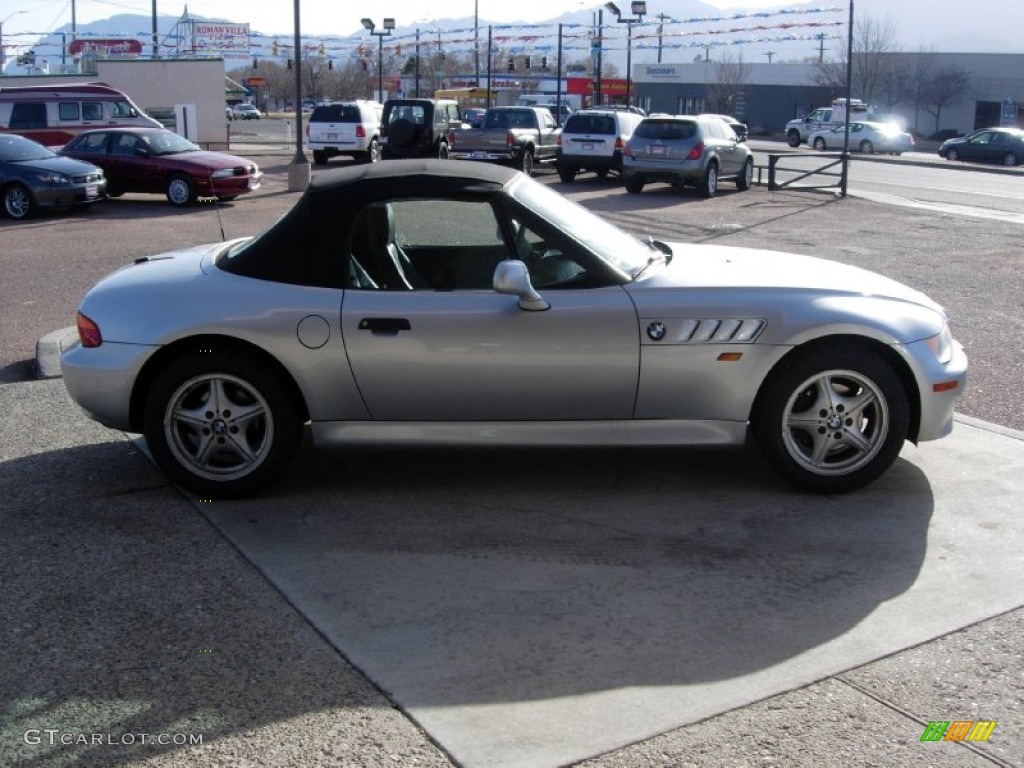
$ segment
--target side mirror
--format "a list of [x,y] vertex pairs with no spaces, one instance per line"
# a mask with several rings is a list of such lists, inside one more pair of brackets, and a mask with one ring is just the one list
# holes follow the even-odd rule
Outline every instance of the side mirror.
[[506,260],[499,263],[495,270],[493,278],[493,288],[497,293],[516,296],[519,298],[519,308],[528,311],[543,311],[549,309],[550,305],[535,291],[530,280],[528,269],[525,263],[519,260]]

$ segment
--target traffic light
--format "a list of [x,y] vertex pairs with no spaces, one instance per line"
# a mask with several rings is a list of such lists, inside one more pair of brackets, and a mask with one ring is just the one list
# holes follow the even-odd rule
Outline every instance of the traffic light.
[[280,47],[279,43],[276,39],[272,44],[272,52],[273,56],[277,57],[279,55]]

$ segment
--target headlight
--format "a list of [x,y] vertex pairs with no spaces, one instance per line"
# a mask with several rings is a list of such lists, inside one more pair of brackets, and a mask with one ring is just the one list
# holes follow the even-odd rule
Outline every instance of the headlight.
[[70,183],[70,177],[57,173],[39,173],[35,176],[45,184],[60,185]]
[[953,354],[952,334],[948,324],[945,325],[940,333],[926,340],[927,344],[940,363],[945,364],[951,361]]
[[212,172],[211,175],[212,178],[229,178],[235,176],[235,170],[232,168],[227,168],[225,169],[220,169]]

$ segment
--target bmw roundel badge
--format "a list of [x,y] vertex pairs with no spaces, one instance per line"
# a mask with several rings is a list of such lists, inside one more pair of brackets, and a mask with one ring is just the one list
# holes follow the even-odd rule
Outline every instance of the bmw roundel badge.
[[655,341],[659,341],[664,338],[666,331],[665,325],[661,321],[650,322],[647,328],[647,333],[650,339]]

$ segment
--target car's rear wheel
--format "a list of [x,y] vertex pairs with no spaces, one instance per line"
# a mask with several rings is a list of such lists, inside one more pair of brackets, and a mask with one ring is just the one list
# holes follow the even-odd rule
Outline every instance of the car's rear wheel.
[[603,180],[607,179],[609,174],[609,170],[605,168],[601,168],[595,171],[597,178]]
[[297,410],[285,386],[267,367],[235,350],[190,352],[173,361],[157,378],[146,401],[144,417],[144,434],[155,461],[173,482],[199,495],[215,497],[230,497],[253,493],[275,480],[290,460],[299,442],[302,427]]
[[3,204],[5,213],[12,219],[23,219],[30,215],[34,206],[34,201],[28,188],[20,183],[11,183],[3,190]]
[[826,144],[825,140],[821,137],[816,137],[813,142],[813,149],[820,151],[824,151],[826,148]]
[[519,170],[528,176],[532,175],[534,164],[534,160],[533,151],[529,149],[524,149],[520,158],[518,166]]
[[792,129],[787,132],[787,142],[790,147],[799,147],[801,142],[801,137],[799,131]]
[[859,346],[841,345],[828,349],[820,347],[787,360],[764,386],[757,400],[751,421],[751,432],[756,444],[777,471],[799,487],[813,492],[834,493],[849,491],[875,480],[894,462],[908,433],[910,409],[906,392],[893,367],[871,350]]
[[960,157],[958,150],[954,148],[949,148],[946,153],[947,160],[958,161]]
[[187,177],[181,175],[177,175],[170,178],[167,184],[166,191],[166,196],[169,202],[175,206],[186,206],[192,204],[195,200],[195,190],[193,184]]
[[437,154],[438,159],[445,160],[449,158],[449,147],[447,142],[441,141],[439,144]]
[[314,164],[320,166],[328,164],[328,155],[326,151],[320,150],[313,150],[313,160]]
[[1003,158],[1003,165],[1008,166],[1014,166],[1018,165],[1018,159],[1016,155],[1012,153],[1006,153]]
[[572,183],[577,175],[577,169],[562,166],[558,166],[557,171],[560,180],[565,183]]
[[377,163],[381,158],[380,145],[377,139],[373,138],[368,147],[366,155],[366,161],[369,163]]
[[710,198],[714,197],[717,191],[718,183],[718,168],[716,164],[712,162],[708,166],[705,172],[704,178],[700,186],[701,195],[706,198]]
[[867,154],[871,154],[874,152],[874,148],[872,142],[865,139],[860,142],[859,147],[860,152]]
[[745,163],[742,171],[737,178],[736,183],[737,188],[742,191],[749,190],[753,184],[754,168],[754,163],[752,158],[748,158]]
[[624,181],[625,188],[628,193],[637,194],[642,192],[645,185],[643,179],[631,178]]

